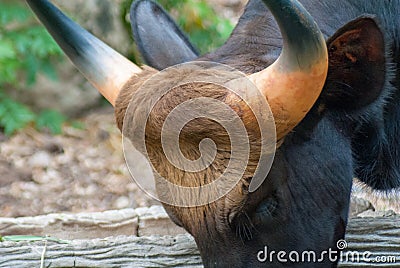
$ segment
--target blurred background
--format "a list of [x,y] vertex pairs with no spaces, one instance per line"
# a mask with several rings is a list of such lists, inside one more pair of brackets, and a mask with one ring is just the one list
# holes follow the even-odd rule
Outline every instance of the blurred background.
[[[157,203],[141,191],[131,179],[123,158],[121,136],[115,125],[112,108],[76,70],[36,19],[24,2],[20,0],[0,0],[0,217],[30,216],[58,212],[89,212],[132,207],[149,206]],[[160,4],[173,16],[176,21],[189,35],[190,40],[204,53],[214,49],[222,44],[230,34],[247,0],[158,0]],[[53,0],[53,2],[77,22],[131,60],[140,65],[141,61],[131,36],[129,17],[129,10],[132,0],[75,0],[69,1]],[[368,207],[374,206],[380,210],[392,209],[400,211],[398,199],[394,195],[387,198],[361,190],[360,185],[356,191],[362,205]]]
[[[116,127],[112,108],[83,77],[72,65],[22,0],[0,0],[0,217],[13,217],[37,215],[58,212],[100,211],[133,207],[148,206],[156,203],[141,191],[130,177],[123,158],[120,132]],[[204,53],[221,45],[230,34],[239,16],[246,1],[240,0],[160,0],[159,2],[189,35],[191,41]],[[85,28],[136,63],[141,64],[131,33],[129,18],[129,10],[132,0],[75,0],[71,1],[51,0],[63,11]]]

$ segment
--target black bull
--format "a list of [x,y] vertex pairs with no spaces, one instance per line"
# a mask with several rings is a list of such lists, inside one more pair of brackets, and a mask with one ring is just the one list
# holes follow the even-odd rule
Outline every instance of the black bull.
[[[379,1],[360,0],[346,1],[308,1],[301,1],[315,19],[327,39],[329,54],[329,72],[324,89],[311,110],[298,126],[286,136],[278,150],[270,173],[261,191],[249,194],[247,203],[227,226],[208,226],[195,237],[205,265],[209,267],[253,267],[271,264],[275,266],[334,266],[337,262],[325,256],[320,263],[282,263],[275,257],[264,264],[256,257],[266,246],[271,251],[295,251],[299,253],[312,250],[320,257],[322,252],[336,249],[337,242],[344,237],[347,221],[352,180],[355,176],[377,190],[388,190],[400,187],[399,142],[396,133],[400,125],[399,95],[400,27],[400,1],[383,0]],[[272,16],[260,0],[250,0],[242,17],[227,43],[216,51],[200,58],[228,64],[248,74],[261,70],[273,63],[281,51],[282,43],[280,32]],[[149,64],[161,69],[173,64],[197,58],[195,50],[171,20],[156,8],[139,8],[150,4],[146,1],[139,1],[132,9],[132,24],[137,43],[144,57]],[[221,229],[218,237],[210,235]],[[171,215],[178,225],[179,220]],[[192,219],[194,224],[201,219]],[[29,0],[31,3],[44,1]],[[204,213],[204,217],[213,217]],[[164,19],[164,23],[156,22]]]
[[[344,237],[348,217],[349,201],[353,176],[377,190],[390,190],[400,187],[400,85],[400,1],[386,0],[376,1],[362,0],[328,1],[300,0],[316,21],[326,38],[329,51],[329,73],[323,92],[312,110],[285,140],[278,152],[268,179],[271,190],[262,203],[253,212],[258,220],[255,234],[247,237],[246,223],[251,225],[245,217],[236,221],[237,226],[243,224],[243,250],[224,252],[213,247],[202,256],[213,266],[212,261],[221,260],[220,266],[256,265],[253,261],[256,251],[266,245],[272,250],[298,251],[312,249],[318,252],[331,248],[336,249],[336,242]],[[199,58],[231,65],[246,73],[253,73],[261,70],[275,61],[281,52],[282,40],[276,23],[261,0],[250,0],[230,38],[220,49]],[[167,15],[152,14],[142,1],[132,7],[132,26],[136,42],[145,61],[159,70],[174,64],[198,58],[196,51]],[[171,31],[180,38],[167,39]],[[237,256],[229,256],[245,252],[237,263]],[[246,256],[246,252],[253,252],[253,256]]]

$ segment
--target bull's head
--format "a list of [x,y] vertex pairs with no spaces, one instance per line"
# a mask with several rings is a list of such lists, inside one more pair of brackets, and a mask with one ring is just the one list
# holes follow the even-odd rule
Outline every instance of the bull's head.
[[[229,193],[218,200],[202,206],[190,207],[175,206],[171,203],[163,204],[173,221],[184,228],[194,236],[206,266],[227,266],[254,267],[263,263],[257,258],[266,246],[275,251],[284,250],[313,250],[318,253],[335,247],[337,242],[344,234],[353,169],[347,130],[339,119],[338,125],[325,115],[327,107],[336,105],[339,93],[325,92],[321,95],[328,70],[328,52],[324,38],[313,19],[300,3],[294,0],[276,0],[250,1],[247,10],[227,44],[215,52],[200,58],[204,60],[215,60],[237,68],[247,74],[247,79],[253,82],[269,104],[274,117],[278,150],[274,163],[266,181],[253,193],[249,189],[261,155],[262,135],[255,114],[239,96],[223,86],[202,81],[182,84],[194,72],[183,72],[173,69],[159,80],[151,78],[160,72],[153,68],[136,66],[70,20],[46,0],[26,0],[76,66],[109,101],[115,108],[116,119],[119,127],[135,145],[135,120],[146,120],[146,145],[150,160],[158,173],[175,184],[187,187],[195,187],[210,184],[225,170],[231,157],[231,141],[223,128],[212,120],[198,118],[185,125],[179,137],[179,148],[183,155],[193,161],[202,156],[200,143],[207,138],[213,139],[217,152],[213,156],[214,162],[199,173],[176,168],[164,154],[161,129],[176,106],[192,99],[207,97],[223,103],[238,115],[244,125],[250,145],[250,156],[241,179]],[[328,79],[340,83],[345,79],[358,82],[359,79],[336,70],[345,67],[348,61],[351,70],[355,63],[365,59],[380,66],[385,66],[383,37],[377,24],[370,18],[360,18],[341,30],[328,41],[330,52],[330,62],[335,63]],[[167,15],[156,11],[157,16],[145,16],[146,25],[159,30],[158,19],[165,27],[156,40],[140,32],[140,27],[132,29],[142,38],[139,42],[146,60],[154,67],[162,69],[173,64],[195,59],[196,51]],[[141,118],[153,98],[165,84],[174,86],[152,108],[149,117]],[[145,1],[143,5],[133,5],[132,12],[140,21],[140,13],[153,12],[157,6]],[[261,43],[267,34],[262,31],[269,27],[274,30],[275,24],[271,22],[271,12],[281,31],[274,31],[267,43]],[[372,90],[364,100],[363,108],[378,97]],[[357,47],[359,39],[374,45]],[[159,49],[162,44],[170,45],[171,49]],[[379,72],[380,68],[369,68],[372,73]],[[335,153],[341,154],[339,159],[332,160]],[[311,189],[318,186],[319,195]],[[355,90],[354,94],[358,93],[361,82]],[[383,81],[376,81],[378,89]],[[327,263],[335,262],[326,258]]]

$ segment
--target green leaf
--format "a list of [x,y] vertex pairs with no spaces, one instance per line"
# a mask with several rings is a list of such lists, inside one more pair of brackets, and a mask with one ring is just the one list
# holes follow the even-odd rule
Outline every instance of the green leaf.
[[17,71],[20,66],[21,66],[21,62],[15,59],[12,59],[8,60],[4,60],[4,64],[0,64],[0,89],[2,84],[7,83],[16,83],[17,81]]
[[40,130],[46,129],[50,130],[51,133],[56,134],[61,134],[62,132],[62,125],[66,120],[66,119],[63,115],[56,111],[50,110],[46,110],[39,114],[36,121],[36,125]]
[[35,57],[31,55],[27,55],[25,64],[26,74],[27,75],[26,82],[28,86],[29,86],[33,85],[36,81],[36,75],[39,67],[38,66],[38,62],[35,58]]
[[3,98],[0,102],[0,107],[2,107],[0,111],[0,124],[4,129],[4,133],[9,136],[16,132],[18,130],[24,128],[28,124],[34,121],[35,116],[29,108],[8,98]]
[[12,21],[17,21],[22,22],[28,19],[31,15],[30,11],[21,3],[16,3],[15,1],[11,2],[2,1],[1,3],[0,1],[0,21],[1,25],[7,24],[8,23]]
[[5,59],[11,59],[16,57],[16,52],[13,46],[10,42],[4,41],[0,41],[0,60],[2,61]]
[[[54,133],[61,133],[61,125],[65,118],[59,114],[43,112],[39,117],[26,106],[17,102],[6,96],[4,88],[22,89],[27,90],[26,85],[30,86],[36,82],[37,73],[43,73],[52,79],[57,79],[57,73],[53,63],[60,61],[62,53],[60,48],[43,27],[34,18],[33,14],[23,1],[5,0],[0,0],[0,126],[6,135],[10,135],[23,128],[28,124],[36,122],[39,128],[48,129]],[[20,82],[24,76],[26,80],[26,84]]]
[[29,29],[28,28],[25,34],[29,36],[31,36],[31,40],[29,44],[29,48],[31,52],[32,54],[32,52],[40,58],[42,58],[46,57],[50,55],[62,55],[62,51],[53,39],[47,32],[43,27],[33,27]]
[[43,61],[38,69],[42,72],[49,78],[55,81],[59,80],[58,79],[58,75],[53,64],[49,61]]

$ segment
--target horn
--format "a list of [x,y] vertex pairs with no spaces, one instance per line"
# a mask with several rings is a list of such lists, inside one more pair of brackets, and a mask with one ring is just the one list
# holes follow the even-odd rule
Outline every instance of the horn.
[[70,19],[57,8],[47,0],[27,0],[28,4],[56,41],[73,63],[81,72],[99,91],[113,106],[120,91],[124,84],[135,74],[139,74],[142,70],[123,56],[81,27]]
[[312,107],[321,93],[323,87],[327,76],[328,66],[328,54],[325,40],[316,23],[308,12],[298,1],[292,0],[263,0],[274,16],[279,26],[283,39],[283,48],[281,54],[277,60],[267,68],[257,73],[250,75],[250,79],[254,82],[259,89],[266,97],[274,115],[275,119],[278,140],[280,140],[287,134],[302,120]]
[[[283,47],[282,52],[277,61],[264,70],[249,76],[266,98],[270,105],[275,118],[278,140],[280,140],[287,134],[302,120],[312,107],[320,94],[326,79],[328,67],[328,54],[324,38],[317,25],[311,16],[299,2],[294,0],[263,0],[274,16],[277,21],[283,37]],[[27,0],[29,5],[72,61],[90,82],[114,105],[121,89],[130,78],[142,72],[140,68],[128,60],[71,20],[47,0]]]

